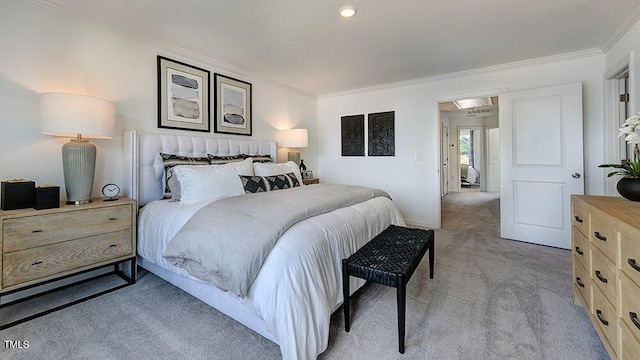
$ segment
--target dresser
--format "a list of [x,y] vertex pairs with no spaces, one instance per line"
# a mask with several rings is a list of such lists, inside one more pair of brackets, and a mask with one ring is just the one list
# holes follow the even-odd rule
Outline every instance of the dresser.
[[607,351],[612,359],[640,359],[640,203],[616,197],[572,195],[572,254],[573,300],[575,304],[583,306],[590,316],[591,320]]
[[[41,210],[27,209],[7,211],[0,211],[0,267],[2,271],[0,275],[0,296],[10,294],[97,268],[113,266],[113,272],[121,277],[130,284],[135,282],[136,232],[137,205],[135,200],[123,198],[113,201],[105,201],[96,198],[92,203],[81,205],[70,205],[62,204],[60,208]],[[131,263],[130,276],[127,276],[118,269],[125,262]]]

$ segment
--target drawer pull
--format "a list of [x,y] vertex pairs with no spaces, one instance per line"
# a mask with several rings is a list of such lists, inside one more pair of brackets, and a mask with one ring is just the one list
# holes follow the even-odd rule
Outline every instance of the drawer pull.
[[584,288],[585,286],[581,281],[580,277],[576,277],[576,282],[580,287]]
[[603,325],[608,326],[609,324],[609,322],[605,320],[602,316],[602,314],[601,310],[596,310],[596,314],[598,318],[598,319]]
[[606,283],[608,283],[608,279],[605,278],[601,276],[601,272],[597,270],[595,271],[595,275],[601,282]]
[[634,325],[639,329],[640,329],[640,322],[638,321],[638,317],[636,313],[634,312],[629,312],[629,316]]
[[628,258],[628,264],[635,270],[640,272],[640,267],[636,264],[636,260],[634,259]]
[[43,232],[43,230],[33,230],[32,233],[38,233]]
[[31,264],[32,266],[42,264],[42,261],[37,261]]
[[109,248],[113,248],[119,246],[117,244],[113,244],[109,246]]
[[598,239],[602,241],[607,241],[607,238],[601,235],[600,234],[600,233],[596,231],[595,233],[594,231],[594,236]]
[[581,223],[583,223],[583,221],[580,217],[576,215],[575,218],[576,222]]
[[575,251],[580,255],[584,255],[584,254],[577,245],[575,248]]
[[118,219],[116,217],[112,217],[108,219],[111,221],[114,221]]

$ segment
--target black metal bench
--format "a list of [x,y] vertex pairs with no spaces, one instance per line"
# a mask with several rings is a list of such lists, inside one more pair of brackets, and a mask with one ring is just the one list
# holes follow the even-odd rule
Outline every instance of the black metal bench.
[[404,354],[406,285],[426,252],[429,251],[430,279],[434,278],[434,253],[435,239],[433,230],[415,229],[391,225],[381,233],[348,258],[342,260],[343,288],[343,305],[345,320],[345,331],[350,332],[350,301],[349,276],[354,276],[370,281],[397,288],[398,329],[399,335],[399,352]]

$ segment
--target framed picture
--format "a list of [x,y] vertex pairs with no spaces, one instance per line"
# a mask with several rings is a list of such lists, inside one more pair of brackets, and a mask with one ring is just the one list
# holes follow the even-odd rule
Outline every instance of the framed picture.
[[301,173],[303,179],[309,179],[313,178],[313,175],[312,170],[303,170]]
[[157,56],[158,80],[158,128],[166,128],[210,132],[210,84],[209,80],[210,72],[206,70],[160,56]]
[[217,73],[214,74],[215,92],[215,117],[214,132],[220,133],[252,136],[252,105],[251,84],[247,82],[234,79]]

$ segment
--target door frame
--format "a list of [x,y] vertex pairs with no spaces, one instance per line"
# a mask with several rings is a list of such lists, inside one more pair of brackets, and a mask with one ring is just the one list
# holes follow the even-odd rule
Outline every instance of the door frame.
[[[605,119],[618,119],[620,115],[618,93],[618,81],[626,75],[630,77],[628,93],[632,95],[636,93],[635,91],[633,79],[633,65],[634,53],[632,52],[608,70],[603,77],[605,97],[604,104]],[[619,144],[618,132],[619,126],[616,121],[605,121],[604,126],[604,159],[603,163],[618,163],[622,157],[621,150]],[[618,196],[616,188],[617,178],[608,178],[603,170],[602,175],[604,179],[603,184],[603,194],[607,196]],[[635,96],[630,96],[628,105],[629,109],[637,109],[635,102]]]

